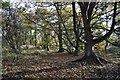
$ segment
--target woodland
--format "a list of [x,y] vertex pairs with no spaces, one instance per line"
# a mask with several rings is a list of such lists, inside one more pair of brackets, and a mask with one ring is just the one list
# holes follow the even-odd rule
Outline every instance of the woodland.
[[70,80],[90,80],[94,79],[97,80],[101,79],[110,80],[120,80],[120,2],[105,2],[92,2],[88,0],[88,2],[37,2],[29,0],[27,1],[12,1],[14,2],[6,1],[2,1],[2,6],[0,10],[2,17],[2,22],[0,26],[2,34],[2,48],[0,48],[2,51],[2,66],[0,69],[0,73],[2,76],[2,80],[47,80],[51,79],[56,80],[63,80],[61,79]]

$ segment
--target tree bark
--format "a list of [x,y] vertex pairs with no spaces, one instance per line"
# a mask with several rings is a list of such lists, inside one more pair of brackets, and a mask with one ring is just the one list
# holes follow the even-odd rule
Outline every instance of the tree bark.
[[77,16],[75,8],[75,2],[72,2],[73,15],[73,27],[76,39],[75,52],[74,56],[75,55],[78,55],[78,51],[79,49],[78,50],[79,46],[79,40],[78,31],[76,25],[76,14]]
[[[95,6],[95,2],[87,3],[88,2],[82,3],[84,2],[78,2],[78,3],[80,7],[83,20],[84,27],[85,39],[86,43],[85,44],[85,53],[82,59],[79,59],[72,62],[81,61],[86,64],[98,64],[99,65],[105,62],[106,64],[107,61],[101,58],[96,56],[92,49],[92,46],[93,48],[96,43],[97,43],[95,39],[94,41],[93,38],[90,24],[91,22],[91,18],[93,10]],[[114,21],[115,23],[114,17],[115,19],[115,11],[114,9],[113,23]],[[111,36],[110,35],[112,31],[110,31],[107,35],[107,36]],[[112,25],[112,30],[113,30],[114,23]],[[99,42],[102,40],[98,41]],[[115,6],[114,8],[116,8]]]
[[59,42],[59,48],[58,52],[63,52],[62,39],[62,33],[60,29],[59,30],[58,38]]
[[58,36],[59,44],[59,48],[58,52],[63,52],[63,48],[62,39],[62,31],[61,27],[63,27],[61,25],[60,12],[59,13],[60,7],[58,2],[57,5],[55,5],[57,11],[58,17],[59,28],[58,26],[59,30],[57,31],[59,32]]

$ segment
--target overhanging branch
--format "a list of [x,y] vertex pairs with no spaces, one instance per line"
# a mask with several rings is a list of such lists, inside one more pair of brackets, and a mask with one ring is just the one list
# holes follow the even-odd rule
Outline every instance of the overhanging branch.
[[110,37],[111,34],[113,33],[115,25],[115,20],[117,7],[117,2],[115,2],[114,7],[114,11],[113,16],[112,23],[110,31],[103,36],[93,40],[93,42],[94,44],[102,42],[104,40],[105,40]]

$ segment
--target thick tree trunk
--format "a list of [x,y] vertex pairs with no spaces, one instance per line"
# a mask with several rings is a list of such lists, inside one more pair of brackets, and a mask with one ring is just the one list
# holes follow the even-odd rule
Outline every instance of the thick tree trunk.
[[85,56],[89,56],[93,53],[92,48],[92,44],[86,44],[85,47]]
[[71,62],[81,62],[83,64],[89,64],[102,65],[104,62],[106,65],[107,61],[99,57],[94,53],[92,49],[93,45],[91,44],[86,44],[85,47],[85,52],[84,56],[80,59],[73,61]]
[[75,61],[72,62],[74,62],[78,61],[83,63],[84,64],[96,64],[101,65],[102,63],[106,63],[107,61],[99,57],[97,57],[93,51],[93,48],[95,44],[94,44],[91,30],[90,26],[90,22],[86,22],[88,21],[86,20],[85,19],[84,24],[85,38],[86,41],[85,46],[85,53],[83,57],[81,58],[83,59],[79,59]]
[[97,56],[95,54],[92,49],[93,45],[91,44],[86,44],[85,47],[85,54],[82,59],[83,59],[83,62],[85,59],[86,62],[91,64],[94,63],[100,64],[100,61],[99,61]]

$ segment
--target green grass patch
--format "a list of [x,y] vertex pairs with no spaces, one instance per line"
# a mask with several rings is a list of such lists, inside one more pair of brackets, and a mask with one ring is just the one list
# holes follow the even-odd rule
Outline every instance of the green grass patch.
[[29,50],[24,50],[23,49],[22,54],[37,54],[43,56],[44,56],[48,55],[48,51],[46,50],[34,49],[27,49]]
[[22,56],[21,54],[17,54],[12,52],[7,51],[3,51],[2,54],[2,59],[11,59],[9,60],[13,59],[12,60],[16,58],[18,58]]

